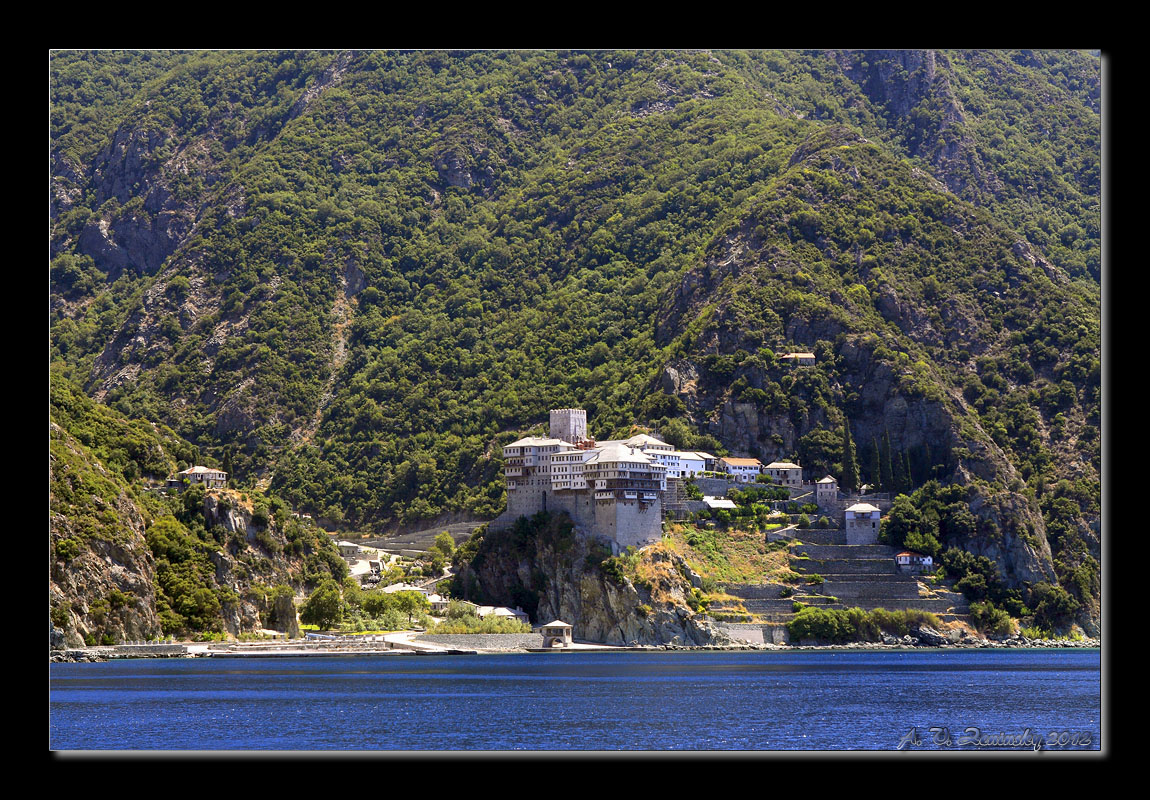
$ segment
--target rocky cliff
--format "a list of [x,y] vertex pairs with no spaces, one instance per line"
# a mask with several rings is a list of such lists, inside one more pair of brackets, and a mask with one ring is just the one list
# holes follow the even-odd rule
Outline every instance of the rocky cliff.
[[146,516],[133,492],[80,442],[57,424],[50,422],[50,574],[49,591],[52,625],[62,633],[67,646],[149,639],[161,634],[156,611],[154,560],[145,540]]
[[529,613],[535,625],[558,619],[573,625],[575,639],[618,645],[700,645],[729,643],[728,637],[691,608],[695,596],[691,570],[681,558],[660,544],[612,558],[606,545],[576,531],[567,517],[539,514],[504,531],[481,534],[463,548],[457,561],[456,587],[465,600],[521,607]]
[[[76,427],[84,442],[55,420],[50,424],[49,605],[53,641],[60,646],[107,644],[215,632],[236,636],[262,628],[299,633],[293,596],[326,576],[344,577],[347,568],[322,530],[292,518],[286,506],[274,499],[227,490],[188,489],[183,495],[167,496],[150,492],[142,479],[125,479],[137,467],[109,466],[107,445],[135,447],[163,464],[165,447],[181,445],[161,437],[131,441],[141,433],[110,411],[69,395],[56,385],[54,415]],[[104,440],[114,430],[120,438]]]

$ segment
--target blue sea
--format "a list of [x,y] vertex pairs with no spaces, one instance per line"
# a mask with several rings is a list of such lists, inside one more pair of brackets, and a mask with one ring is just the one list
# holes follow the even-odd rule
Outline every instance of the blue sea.
[[973,650],[595,653],[258,659],[141,659],[92,664],[50,664],[50,748],[54,750],[467,751],[823,751],[1098,750],[1101,746],[1101,655],[1097,649]]

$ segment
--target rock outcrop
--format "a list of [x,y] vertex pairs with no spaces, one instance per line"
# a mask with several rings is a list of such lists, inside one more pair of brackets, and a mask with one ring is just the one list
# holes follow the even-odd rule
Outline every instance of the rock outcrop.
[[89,450],[55,423],[50,423],[50,581],[50,612],[57,639],[72,648],[107,641],[146,640],[160,635],[160,624],[156,614],[154,560],[145,540],[145,517],[136,500]]
[[[629,555],[607,561],[611,553],[604,544],[574,529],[567,517],[542,514],[505,531],[486,533],[472,561],[459,565],[458,584],[465,599],[524,607],[536,625],[558,619],[573,625],[575,639],[614,645],[707,645],[731,643],[728,636],[692,610],[687,600],[692,596],[691,573],[683,559],[659,543]],[[619,568],[625,558],[631,564],[626,570]]]

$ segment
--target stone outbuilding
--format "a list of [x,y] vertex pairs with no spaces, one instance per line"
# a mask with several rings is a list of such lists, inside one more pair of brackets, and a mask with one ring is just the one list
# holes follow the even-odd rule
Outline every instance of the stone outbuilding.
[[775,461],[766,465],[763,469],[763,473],[776,482],[784,486],[798,488],[802,486],[802,467],[792,462]]
[[519,607],[513,609],[503,606],[485,606],[481,605],[476,607],[476,615],[481,618],[491,617],[511,619],[529,625],[530,623],[529,615]]
[[201,485],[207,488],[227,488],[228,473],[222,470],[196,465],[178,473],[176,478],[167,480],[168,488],[181,489],[185,486]]
[[570,647],[573,642],[573,626],[559,620],[555,620],[540,627],[539,631],[543,638],[543,648],[557,648]]
[[837,480],[833,477],[828,475],[816,482],[816,502],[821,508],[831,504],[837,499],[838,493],[838,487]]
[[880,527],[881,513],[880,509],[867,503],[860,502],[848,507],[844,513],[844,524],[848,545],[871,544],[877,543]]
[[912,551],[902,551],[895,556],[895,563],[898,570],[902,572],[929,572],[933,570],[933,560],[931,556],[917,553]]

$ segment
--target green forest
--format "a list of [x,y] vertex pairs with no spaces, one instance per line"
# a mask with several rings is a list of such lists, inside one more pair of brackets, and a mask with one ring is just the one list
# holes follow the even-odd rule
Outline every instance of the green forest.
[[[1020,498],[1067,581],[1098,551],[1096,523],[1101,493],[1101,68],[1098,54],[1075,51],[558,51],[56,51],[50,65],[52,178],[50,300],[52,391],[83,393],[132,423],[99,455],[127,481],[161,476],[179,461],[226,465],[237,487],[268,489],[290,507],[341,529],[383,532],[455,514],[490,520],[505,508],[500,446],[543,426],[550,407],[584,407],[598,439],[655,427],[674,444],[842,469],[845,425],[857,457],[858,481],[909,494],[929,480],[977,484],[982,497]],[[893,398],[929,413],[938,435],[925,442],[890,424]],[[184,440],[164,464],[141,443],[144,425]],[[720,418],[735,406],[760,420],[760,438],[747,437]],[[796,372],[777,358],[799,348],[817,354],[816,367]],[[668,385],[669,366],[697,374],[692,396]]]

